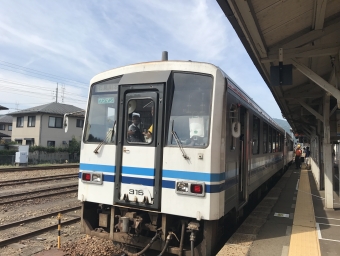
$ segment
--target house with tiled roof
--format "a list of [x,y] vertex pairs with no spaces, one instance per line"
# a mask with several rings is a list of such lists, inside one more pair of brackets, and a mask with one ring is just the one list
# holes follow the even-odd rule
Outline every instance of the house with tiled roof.
[[12,127],[12,119],[14,119],[10,116],[4,115],[0,115],[0,140],[9,141],[11,141]]
[[[85,111],[82,109],[71,105],[53,102],[48,104],[38,106],[6,114],[13,116],[12,131],[12,141],[16,141],[18,144],[25,145],[35,145],[47,147],[61,147],[69,144],[73,137],[77,140],[80,141],[82,133],[82,129],[84,124],[84,119]],[[68,131],[66,134],[63,128],[64,118],[64,114],[78,112],[75,114],[69,115],[68,126]]]
[[[12,118],[4,115],[0,115],[0,141],[4,140],[7,141],[9,140],[10,141],[12,130]],[[0,106],[0,110],[8,110],[8,108],[1,105]]]

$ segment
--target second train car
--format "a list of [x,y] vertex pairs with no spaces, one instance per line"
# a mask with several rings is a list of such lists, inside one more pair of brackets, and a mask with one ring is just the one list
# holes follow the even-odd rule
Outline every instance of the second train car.
[[228,216],[237,216],[253,196],[260,194],[267,182],[275,175],[283,172],[293,159],[293,145],[291,137],[280,127],[238,86],[218,67],[211,64],[188,61],[155,61],[116,68],[96,75],[91,81],[81,149],[78,199],[82,201],[81,228],[87,234],[97,236],[142,249],[139,253],[125,253],[129,255],[141,255],[149,248],[160,251],[160,255],[166,252],[178,255],[199,255],[206,256],[215,254],[216,245],[223,233]]

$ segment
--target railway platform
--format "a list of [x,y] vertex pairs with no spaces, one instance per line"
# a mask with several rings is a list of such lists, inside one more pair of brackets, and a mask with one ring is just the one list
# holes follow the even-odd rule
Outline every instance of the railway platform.
[[[252,256],[258,256],[262,255],[271,256],[324,255],[331,256],[339,255],[340,249],[340,209],[330,210],[325,210],[324,205],[324,191],[318,191],[312,172],[305,169],[295,169],[295,165],[291,165],[290,167],[268,194],[248,217],[234,234],[217,254],[219,256],[239,256],[243,255]],[[334,206],[340,206],[339,197],[339,193],[334,190]],[[334,168],[334,176],[339,177],[337,165]],[[338,179],[334,179],[337,181],[334,186],[338,192]]]

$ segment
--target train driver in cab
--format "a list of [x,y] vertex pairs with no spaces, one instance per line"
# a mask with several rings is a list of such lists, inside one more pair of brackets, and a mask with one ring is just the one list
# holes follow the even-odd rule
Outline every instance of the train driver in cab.
[[138,113],[133,113],[132,116],[132,123],[128,128],[127,137],[128,142],[144,142],[144,137],[139,127],[140,121],[140,117]]

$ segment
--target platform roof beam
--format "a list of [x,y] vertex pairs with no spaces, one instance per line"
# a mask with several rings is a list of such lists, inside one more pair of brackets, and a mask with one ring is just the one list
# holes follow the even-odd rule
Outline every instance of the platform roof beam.
[[314,22],[313,20],[314,26],[314,28],[312,29],[317,30],[322,29],[324,24],[325,15],[327,3],[327,1],[323,0],[316,0],[315,3],[314,12],[315,10],[314,18]]
[[292,38],[288,38],[283,40],[283,41],[278,43],[274,46],[270,48],[269,48],[268,52],[278,52],[279,47],[280,48],[284,48],[284,52],[286,50],[285,49],[301,47],[310,43],[327,35],[340,30],[340,18],[336,18],[338,19],[333,20],[328,24],[321,30],[313,30],[309,32],[301,34]]
[[322,115],[321,115],[316,111],[305,103],[306,102],[301,101],[300,103],[299,101],[299,104],[311,113],[318,119],[321,121],[325,120],[324,119]]
[[292,64],[302,73],[326,91],[328,92],[339,101],[340,99],[340,91],[330,84],[325,80],[306,66],[301,63],[297,60],[295,59],[291,59]]

